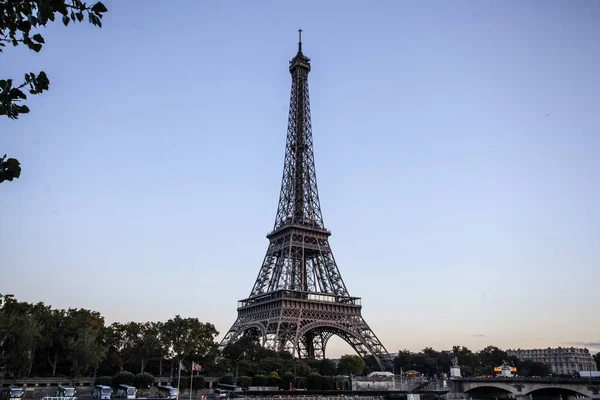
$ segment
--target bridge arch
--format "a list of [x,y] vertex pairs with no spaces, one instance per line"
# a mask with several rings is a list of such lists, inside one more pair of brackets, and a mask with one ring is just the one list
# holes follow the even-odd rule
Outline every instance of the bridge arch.
[[[515,394],[512,389],[508,389],[506,385],[490,383],[486,383],[484,384],[475,386],[468,389],[465,389],[464,393],[470,394],[473,398],[486,397],[480,395],[484,393],[494,392],[497,394],[504,394],[508,398]],[[492,397],[498,397],[497,395]]]
[[570,387],[566,387],[562,385],[549,385],[547,386],[539,387],[524,393],[525,396],[532,396],[530,397],[540,396],[545,397],[549,394],[555,393],[559,393],[568,396],[580,396],[589,397],[586,393],[576,390]]

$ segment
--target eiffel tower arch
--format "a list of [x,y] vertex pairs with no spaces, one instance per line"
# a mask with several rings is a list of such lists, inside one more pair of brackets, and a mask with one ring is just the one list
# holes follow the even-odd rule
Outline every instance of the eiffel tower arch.
[[311,69],[310,59],[302,53],[301,30],[298,52],[289,65],[292,81],[283,174],[279,200],[273,231],[267,235],[269,246],[256,280],[248,298],[238,301],[238,317],[221,342],[221,348],[247,334],[259,335],[262,345],[276,351],[288,351],[296,357],[324,358],[327,343],[334,334],[343,339],[363,358],[373,356],[381,369],[388,369],[391,364],[391,357],[361,315],[361,299],[350,295],[340,274],[328,240],[331,233],[324,227],[318,192],[313,149],[308,82],[308,75]]

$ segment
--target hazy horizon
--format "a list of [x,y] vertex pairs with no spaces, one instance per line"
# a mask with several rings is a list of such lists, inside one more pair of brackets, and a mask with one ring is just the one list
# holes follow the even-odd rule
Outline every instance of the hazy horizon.
[[[313,60],[309,80],[316,169],[323,215],[336,261],[351,295],[362,297],[363,317],[390,352],[431,347],[440,350],[461,344],[476,351],[490,344],[505,348],[585,347],[600,352],[599,290],[600,162],[600,41],[600,3],[591,1],[425,3],[416,1],[367,3],[331,1],[298,4],[260,1],[253,4],[185,1],[180,4],[105,1],[108,10],[101,30],[84,23],[65,27],[59,22],[42,30],[47,43],[39,54],[20,48],[5,47],[3,76],[18,79],[26,72],[45,70],[51,80],[50,91],[27,101],[32,112],[14,121],[0,118],[1,152],[22,161],[22,178],[0,185],[4,208],[0,208],[0,293],[10,293],[24,301],[97,310],[110,322],[166,320],[178,314],[213,323],[223,336],[235,320],[237,301],[249,295],[267,248],[266,234],[273,226],[281,181],[291,81],[287,64],[297,51],[297,29],[303,28],[303,52]],[[327,346],[329,358],[353,351],[338,337]]]

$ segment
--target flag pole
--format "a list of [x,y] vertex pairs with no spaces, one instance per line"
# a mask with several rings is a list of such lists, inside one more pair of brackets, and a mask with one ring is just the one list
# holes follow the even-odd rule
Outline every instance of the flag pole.
[[189,398],[190,400],[192,399],[192,395],[193,379],[194,366],[194,362],[192,362],[191,369],[190,387],[190,394]]
[[179,394],[180,386],[181,371],[182,367],[181,369],[182,365],[180,360],[179,362],[178,369],[179,370],[178,373],[178,384],[177,386],[178,392]]

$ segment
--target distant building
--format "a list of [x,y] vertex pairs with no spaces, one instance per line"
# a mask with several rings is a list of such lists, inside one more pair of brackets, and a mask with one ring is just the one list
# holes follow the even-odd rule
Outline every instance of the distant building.
[[551,373],[556,374],[571,375],[581,371],[597,371],[596,363],[587,348],[559,348],[535,349],[524,350],[520,349],[506,351],[509,356],[515,356],[521,360],[529,360],[546,364],[549,366]]

